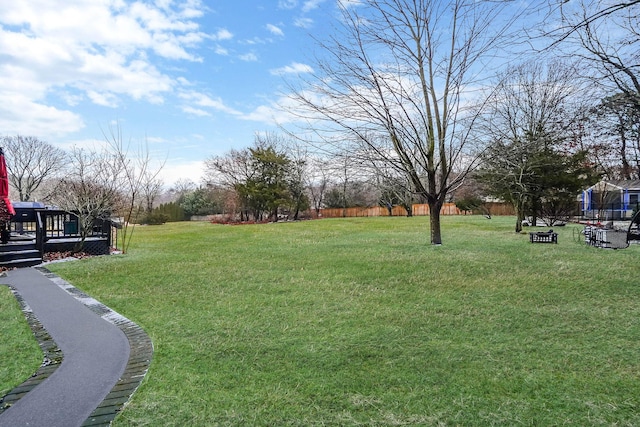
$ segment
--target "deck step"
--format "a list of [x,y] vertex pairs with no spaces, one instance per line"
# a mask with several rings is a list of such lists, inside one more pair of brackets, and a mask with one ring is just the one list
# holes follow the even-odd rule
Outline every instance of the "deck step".
[[0,267],[15,268],[34,266],[42,263],[42,254],[36,248],[35,243],[10,243],[8,244],[0,245]]
[[29,248],[29,249],[6,251],[0,252],[0,259],[1,259],[6,256],[6,257],[14,255],[29,254],[39,254],[38,250],[33,248]]
[[36,250],[37,248],[35,242],[24,242],[16,243],[13,242],[5,244],[0,244],[0,256],[2,253],[28,250]]
[[17,259],[9,261],[0,261],[0,267],[13,268],[19,268],[30,267],[42,264],[43,261],[42,258],[23,258],[21,259]]

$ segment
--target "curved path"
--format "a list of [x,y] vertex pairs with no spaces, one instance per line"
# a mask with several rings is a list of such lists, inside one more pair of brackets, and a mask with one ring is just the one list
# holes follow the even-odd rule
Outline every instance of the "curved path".
[[139,385],[147,371],[153,350],[150,339],[138,326],[81,292],[44,268],[27,268],[7,272],[6,276],[0,278],[0,283],[10,286],[20,301],[45,354],[43,366],[34,376],[0,400],[0,427],[37,426],[60,427],[98,425],[109,425]]

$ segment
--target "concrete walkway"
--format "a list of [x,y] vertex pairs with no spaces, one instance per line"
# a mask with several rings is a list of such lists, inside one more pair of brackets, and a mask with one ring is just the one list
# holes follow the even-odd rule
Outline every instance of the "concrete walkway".
[[[45,361],[39,372],[0,401],[0,421],[0,427],[36,426],[59,427],[98,425],[108,425],[141,382],[148,368],[152,352],[152,346],[148,337],[139,327],[88,296],[83,294],[66,282],[42,268],[26,268],[7,272],[6,277],[0,277],[0,283],[9,285],[17,295],[26,313],[31,313],[54,342],[45,338],[40,343],[45,353]],[[30,322],[37,336],[41,327]],[[56,352],[63,354],[55,358]]]

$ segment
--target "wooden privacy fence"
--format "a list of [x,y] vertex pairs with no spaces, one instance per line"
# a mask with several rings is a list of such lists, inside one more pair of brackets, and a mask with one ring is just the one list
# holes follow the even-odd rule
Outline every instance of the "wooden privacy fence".
[[[360,207],[342,208],[320,209],[320,217],[327,218],[350,217],[366,217],[389,216],[389,212],[387,208],[378,206],[372,207]],[[503,203],[487,203],[485,206],[491,215],[515,215],[514,210],[510,205]],[[454,203],[445,203],[441,211],[441,215],[460,215],[471,214],[471,212],[458,209]],[[413,204],[412,209],[414,216],[424,216],[429,215],[429,206],[426,204]],[[393,206],[391,216],[407,216],[407,212],[402,206]]]

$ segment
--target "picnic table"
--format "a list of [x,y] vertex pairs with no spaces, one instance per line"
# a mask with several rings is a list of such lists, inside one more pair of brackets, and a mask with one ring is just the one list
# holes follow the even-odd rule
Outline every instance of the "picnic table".
[[551,230],[544,232],[530,232],[529,234],[531,243],[553,243],[557,244],[557,234]]

